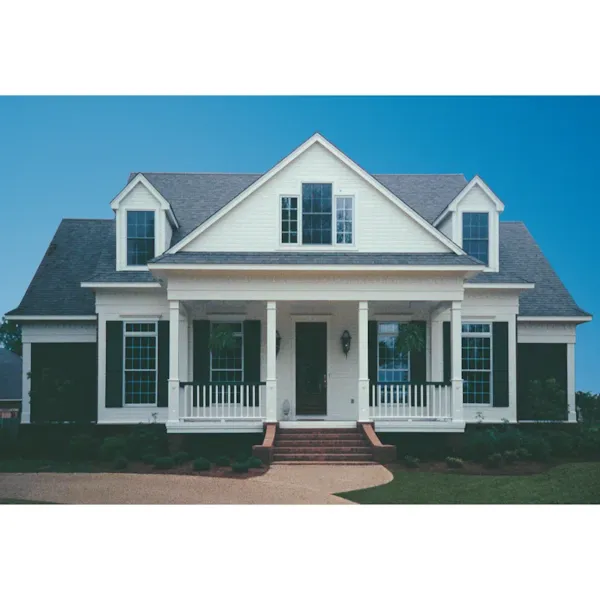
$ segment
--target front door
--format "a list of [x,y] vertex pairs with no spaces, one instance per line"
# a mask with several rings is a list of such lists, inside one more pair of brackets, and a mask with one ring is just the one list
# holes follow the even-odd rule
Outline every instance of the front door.
[[324,416],[327,412],[327,322],[297,322],[296,327],[296,415],[305,415]]

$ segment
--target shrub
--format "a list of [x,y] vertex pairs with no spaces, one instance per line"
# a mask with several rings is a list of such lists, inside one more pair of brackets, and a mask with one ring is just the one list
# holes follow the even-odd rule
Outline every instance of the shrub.
[[418,458],[408,455],[407,454],[404,458],[404,462],[407,467],[410,468],[418,468],[419,466],[420,461]]
[[549,445],[551,454],[556,457],[569,457],[577,453],[578,441],[577,437],[565,431],[548,431],[545,436],[545,439]]
[[493,453],[487,457],[486,464],[489,468],[498,468],[501,466],[503,457],[500,453]]
[[218,457],[215,460],[215,464],[218,466],[230,466],[231,461],[229,457],[223,455]]
[[207,471],[211,469],[211,465],[210,461],[205,458],[201,457],[198,458],[193,461],[193,467],[194,471]]
[[164,425],[154,424],[148,425],[142,424],[134,427],[128,435],[126,439],[126,454],[131,460],[135,460],[139,459],[146,454],[165,455],[168,451],[168,439]]
[[252,456],[247,461],[250,468],[261,468],[263,467],[263,463],[261,459],[257,457]]
[[173,468],[175,463],[172,457],[168,456],[161,457],[157,457],[154,462],[154,469],[167,470]]
[[446,457],[445,461],[448,468],[455,469],[463,468],[464,464],[463,460],[460,458],[456,457],[452,457],[448,456],[450,457]]
[[237,461],[233,463],[232,463],[231,467],[233,472],[238,473],[247,473],[249,469],[249,465],[247,461]]
[[496,430],[493,428],[487,428],[483,430],[479,429],[474,431],[469,429],[464,435],[465,437],[463,444],[463,452],[466,457],[472,460],[483,462],[487,456],[496,452]]
[[551,456],[551,449],[548,442],[540,436],[533,435],[525,438],[524,441],[524,446],[529,453],[533,460],[545,462],[549,461]]
[[578,440],[577,450],[580,455],[587,458],[596,458],[600,456],[600,430],[592,429],[584,430]]
[[503,457],[504,461],[508,464],[512,464],[516,463],[519,459],[519,457],[518,450],[508,450],[503,453]]
[[104,440],[100,448],[100,456],[102,460],[107,461],[115,460],[117,457],[125,454],[126,446],[126,437],[106,437]]
[[600,394],[594,394],[590,392],[584,392],[578,391],[576,394],[576,405],[578,416],[578,420],[586,426],[593,427],[600,424]]
[[235,462],[242,463],[247,462],[248,458],[248,454],[244,452],[240,452],[236,454],[236,457]]
[[566,419],[567,413],[567,399],[566,390],[563,389],[554,378],[543,380],[534,380],[529,383],[525,395],[519,398],[519,419],[530,419],[556,421],[560,421]]
[[191,457],[188,453],[184,451],[181,451],[174,454],[173,457],[175,464],[180,465],[184,464],[184,463],[189,461]]
[[529,460],[531,459],[531,455],[529,451],[524,447],[522,447],[515,450],[515,454],[518,460],[525,461],[525,460]]
[[128,461],[126,457],[122,456],[117,456],[119,457],[116,457],[113,463],[113,468],[117,470],[122,470],[126,469],[128,465]]
[[149,453],[142,456],[142,461],[146,464],[150,465],[154,464],[157,457],[155,454]]
[[509,425],[505,425],[495,431],[495,452],[502,453],[509,451],[513,451],[522,446],[524,437],[523,433],[516,427]]
[[69,443],[69,455],[71,459],[80,460],[92,460],[97,457],[98,447],[97,440],[92,436],[88,434],[79,434],[72,437]]

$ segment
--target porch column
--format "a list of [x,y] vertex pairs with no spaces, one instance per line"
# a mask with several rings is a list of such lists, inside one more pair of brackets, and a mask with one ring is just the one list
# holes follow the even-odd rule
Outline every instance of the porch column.
[[180,381],[179,376],[179,339],[180,317],[180,302],[172,299],[169,303],[169,336],[170,340],[169,351],[169,371],[168,420],[169,423],[177,423],[179,420]]
[[368,354],[368,301],[360,301],[358,307],[358,328],[359,336],[358,345],[358,373],[359,377],[358,384],[358,420],[361,422],[366,422],[370,420],[369,409],[369,377]]
[[464,421],[463,410],[463,391],[462,368],[462,336],[461,301],[453,301],[451,308],[451,360],[452,370],[451,375],[452,397],[452,420],[461,422]]
[[30,380],[31,366],[31,342],[22,342],[22,393],[21,416],[21,423],[26,424],[30,423],[31,415],[30,402],[31,378]]
[[276,302],[270,300],[267,304],[267,354],[266,387],[266,422],[277,422],[277,389],[276,366]]
[[577,422],[576,401],[575,372],[575,343],[566,343],[567,351],[567,392],[568,414],[568,422]]

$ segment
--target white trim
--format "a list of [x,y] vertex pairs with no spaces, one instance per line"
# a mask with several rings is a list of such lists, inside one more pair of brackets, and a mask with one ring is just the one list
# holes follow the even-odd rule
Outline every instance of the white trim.
[[6,320],[21,321],[79,321],[84,320],[89,321],[97,319],[96,315],[65,316],[51,315],[53,316],[36,316],[28,315],[24,316],[16,315],[6,315]]
[[517,321],[526,322],[564,322],[579,323],[588,322],[592,321],[593,317],[591,316],[569,317],[554,317],[532,316],[517,316]]
[[434,227],[437,227],[445,218],[449,213],[455,211],[458,205],[475,186],[479,186],[482,190],[493,202],[498,212],[503,212],[504,208],[504,204],[502,202],[482,179],[477,175],[475,175],[472,180],[468,183],[433,222]]
[[535,289],[535,283],[465,283],[464,287],[472,289],[513,289],[515,290],[520,289],[524,290],[529,289]]
[[[357,224],[356,209],[357,205],[356,198],[356,194],[341,194],[333,194],[332,203],[332,244],[336,247],[340,248],[344,250],[349,250],[357,248],[356,234],[357,232]],[[338,199],[351,199],[351,231],[352,241],[351,243],[337,242],[337,203]]]
[[[463,390],[463,405],[470,407],[494,407],[494,390],[493,386],[494,370],[494,364],[493,345],[494,341],[493,334],[493,323],[482,318],[470,319],[463,318],[461,322],[461,373],[463,380],[463,386],[465,381],[464,372],[473,373],[489,373],[489,402],[465,402],[465,395]],[[490,340],[490,350],[489,369],[465,369],[462,357],[462,340],[465,338],[485,338]],[[489,325],[489,332],[463,332],[462,327],[465,325]]]
[[[278,221],[279,225],[278,230],[278,246],[284,248],[294,248],[301,245],[301,235],[302,231],[301,226],[301,199],[298,194],[279,194],[279,204]],[[282,242],[283,232],[283,220],[282,216],[283,210],[282,202],[283,198],[294,199],[296,200],[296,238],[297,238],[296,242]]]
[[[132,282],[97,282],[99,283],[91,282],[82,282],[79,287],[85,288],[110,289],[139,288],[137,289],[158,288],[162,287],[160,283],[156,282],[140,282],[136,283]],[[147,268],[142,269],[147,271]]]
[[149,263],[150,270],[158,271],[163,270],[228,270],[249,271],[274,270],[278,271],[291,270],[322,271],[439,271],[478,272],[486,269],[485,265],[453,265],[443,266],[421,265],[372,265],[368,264],[360,265],[355,264],[347,265],[281,264],[179,264]]
[[384,186],[318,133],[316,133],[307,140],[252,184],[231,200],[223,207],[167,251],[170,254],[176,253],[195,239],[203,232],[228,213],[254,192],[267,182],[299,156],[316,143],[320,144],[353,171],[368,182],[378,191],[419,224],[427,231],[456,254],[461,255],[466,254],[461,248],[437,229]]
[[[122,342],[123,348],[123,371],[122,394],[122,407],[131,408],[145,408],[158,406],[158,389],[159,385],[158,378],[159,356],[158,321],[147,318],[136,318],[123,319],[123,338]],[[150,372],[152,369],[127,369],[126,364],[126,342],[127,338],[138,338],[155,338],[155,366],[154,370],[155,378],[155,390],[153,403],[137,403],[127,402],[126,389],[126,372]],[[146,324],[151,323],[155,325],[154,332],[127,332],[127,324]]]

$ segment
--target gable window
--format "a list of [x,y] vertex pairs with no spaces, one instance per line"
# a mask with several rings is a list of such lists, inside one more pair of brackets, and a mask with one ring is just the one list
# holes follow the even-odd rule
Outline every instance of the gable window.
[[131,266],[146,265],[150,259],[154,258],[155,254],[155,215],[154,211],[127,211],[127,265]]
[[332,244],[332,184],[302,183],[302,243],[309,245],[328,245]]
[[489,217],[488,213],[463,213],[463,249],[471,256],[481,261],[487,265],[489,260]]
[[336,199],[336,244],[353,244],[353,197],[339,196]]
[[157,324],[153,322],[144,322],[138,323],[126,322],[124,336],[124,403],[130,405],[151,405],[156,404],[157,394]]
[[225,382],[230,383],[243,381],[243,327],[241,322],[211,322],[211,337],[224,337],[224,344],[218,349],[212,349],[210,355],[210,382]]
[[482,404],[487,405],[491,404],[492,376],[492,329],[490,323],[462,323],[462,367],[463,389],[463,403],[470,404]]
[[296,244],[298,241],[298,198],[296,197],[286,196],[281,198],[281,243],[286,244]]
[[377,327],[377,360],[378,372],[377,374],[378,382],[389,382],[400,383],[409,381],[410,363],[410,353],[403,353],[398,351],[397,346],[397,339],[402,324],[397,322],[378,322]]

